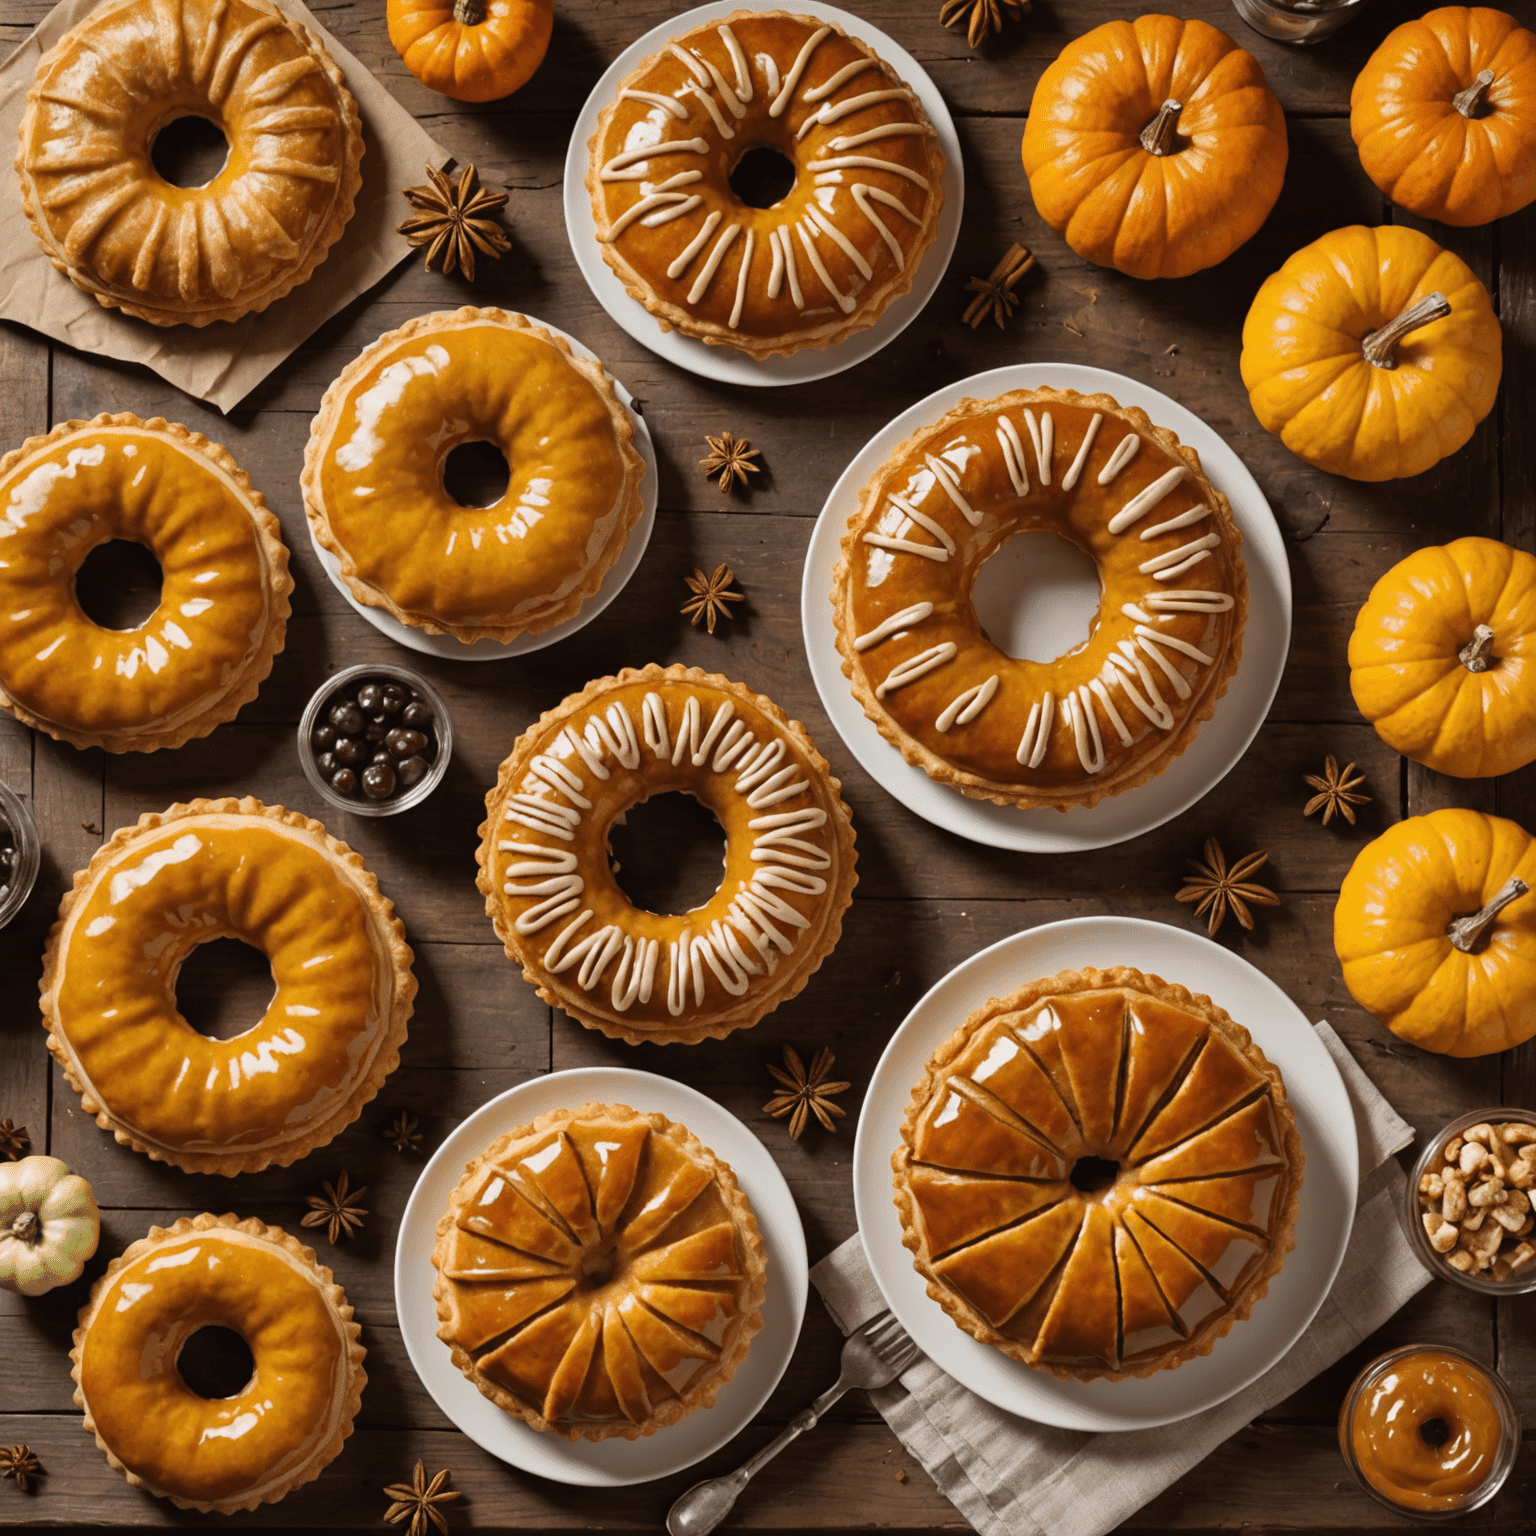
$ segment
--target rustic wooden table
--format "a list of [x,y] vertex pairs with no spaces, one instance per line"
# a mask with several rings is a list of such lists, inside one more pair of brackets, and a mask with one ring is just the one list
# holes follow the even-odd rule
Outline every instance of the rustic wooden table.
[[[1126,913],[1186,926],[1191,916],[1173,901],[1184,859],[1215,834],[1233,854],[1264,847],[1285,905],[1221,939],[1278,981],[1310,1016],[1329,1018],[1378,1085],[1422,1134],[1475,1105],[1536,1103],[1536,1043],[1502,1056],[1456,1062],[1402,1045],[1351,1003],[1330,947],[1333,898],[1356,850],[1394,819],[1451,803],[1489,809],[1536,826],[1536,768],[1498,781],[1451,782],[1397,758],[1355,712],[1344,657],[1355,612],[1377,575],[1416,546],[1477,532],[1536,549],[1536,447],[1528,405],[1536,378],[1536,207],[1490,228],[1431,231],[1468,261],[1494,295],[1505,329],[1505,382],[1498,406],[1464,451],[1410,483],[1365,486],[1315,473],[1257,427],[1237,376],[1240,324],[1257,284],[1292,251],[1334,226],[1404,220],[1364,178],[1347,132],[1349,84],[1390,25],[1425,8],[1384,1],[1315,51],[1287,49],[1251,34],[1222,0],[1171,0],[1165,8],[1220,24],[1258,55],[1288,114],[1292,158],[1281,200],[1261,233],[1220,268],[1177,283],[1144,284],[1080,262],[1034,213],[1019,158],[1020,130],[1036,79],[1069,37],[1135,9],[1112,0],[1044,0],[982,58],[937,24],[937,0],[861,0],[854,6],[928,67],[956,115],[968,172],[965,218],[951,271],[919,320],[880,356],[822,383],[764,391],[716,386],[664,364],[611,323],[575,270],[561,214],[561,170],[575,109],[615,54],[672,10],[659,0],[598,0],[559,6],[548,59],[531,84],[509,100],[476,109],[430,93],[408,74],[387,41],[383,0],[338,0],[315,8],[340,38],[451,151],[509,190],[513,251],[471,286],[409,263],[323,328],[226,420],[143,371],[85,356],[18,328],[0,328],[0,448],[103,409],[167,416],[227,444],[282,518],[297,581],[287,647],[257,700],[206,740],[151,757],[81,752],[0,720],[0,778],[31,799],[46,844],[38,886],[22,917],[0,935],[0,1111],[92,1180],[103,1208],[103,1244],[85,1279],[35,1302],[0,1293],[0,1443],[29,1442],[48,1468],[36,1494],[0,1482],[0,1524],[213,1525],[127,1487],[80,1428],[66,1358],[76,1311],[108,1259],[157,1222],[228,1208],[297,1229],[305,1196],[342,1169],[369,1188],[367,1229],[345,1246],[319,1245],[362,1319],[369,1382],[355,1436],[320,1480],[237,1527],[379,1527],[383,1484],[407,1477],[416,1458],[453,1471],[453,1523],[493,1529],[655,1529],[683,1486],[742,1460],[833,1378],[839,1336],[813,1294],[793,1365],[756,1423],[701,1469],[619,1495],[532,1480],[484,1455],[445,1420],[411,1370],[394,1315],[391,1266],[397,1223],[423,1158],[396,1155],[379,1133],[398,1108],[420,1115],[429,1152],[454,1124],[495,1093],[548,1070],[613,1062],[678,1077],[714,1095],[766,1140],[795,1191],[814,1261],[855,1230],[849,1158],[860,1093],[890,1032],[929,985],[979,948],[1029,925],[1087,913]],[[1178,398],[1224,435],[1257,476],[1286,534],[1296,599],[1290,663],[1267,725],[1230,777],[1181,818],[1131,843],[1067,859],[993,852],[934,830],[869,782],[830,727],[806,672],[798,584],[813,517],[849,457],[889,418],[941,383],[1020,360],[1092,363],[1136,376]],[[806,724],[842,779],[858,831],[861,879],[841,943],[808,990],[749,1034],[691,1048],[629,1048],[578,1027],[542,1004],[501,953],[473,884],[475,832],[498,763],[535,715],[594,677],[650,661],[697,663],[760,687]],[[61,893],[110,831],[176,799],[246,793],[318,815],[365,856],[407,924],[422,992],[401,1067],[352,1130],[296,1167],[228,1181],[179,1173],[118,1146],[89,1119],[47,1056],[33,998],[46,931]],[[303,448],[324,388],[359,348],[411,316],[467,302],[504,305],[548,320],[590,343],[642,404],[660,455],[660,514],[644,563],[617,602],[573,639],[527,658],[471,667],[406,656],[348,609],[313,558],[297,489]],[[1232,1439],[1128,1523],[1137,1530],[1355,1530],[1401,1523],[1353,1488],[1336,1449],[1334,1420],[1344,1386],[1366,1358],[1404,1340],[1451,1341],[1501,1369],[1528,1412],[1536,1412],[1536,1298],[1485,1301],[1436,1283],[1333,1368]],[[328,813],[299,771],[294,728],[307,697],[337,667],[369,658],[418,664],[449,700],[457,743],[447,780],[422,809],[382,822]],[[960,1518],[858,1394],[754,1484],[733,1520],[755,1529],[956,1529]],[[783,1043],[835,1050],[850,1118],[836,1137],[812,1128],[798,1145],[760,1111]],[[1017,239],[1041,258],[1007,331],[962,326],[963,284]],[[1374,800],[1354,828],[1302,820],[1303,780],[1328,751],[1362,765]],[[688,570],[732,563],[750,599],[713,639],[677,614]],[[762,448],[767,471],[748,496],[722,496],[697,468],[705,434],[728,428]],[[1536,1530],[1536,1448],[1529,1441],[1513,1479],[1462,1531]],[[257,973],[234,964],[200,976],[203,1010],[229,1018],[264,1002]],[[47,0],[7,0],[0,43],[19,43]],[[711,857],[700,843],[679,878],[695,879]],[[1511,0],[1526,25],[1536,23],[1534,0]]]

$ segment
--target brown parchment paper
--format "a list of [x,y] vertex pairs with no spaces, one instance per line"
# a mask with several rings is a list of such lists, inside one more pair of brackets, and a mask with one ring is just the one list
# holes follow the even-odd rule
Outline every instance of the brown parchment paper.
[[14,166],[26,96],[42,56],[94,8],[98,0],[62,0],[0,67],[0,315],[81,351],[144,364],[183,391],[228,412],[326,320],[385,276],[412,249],[395,228],[410,211],[399,189],[423,182],[425,165],[441,166],[451,157],[390,95],[382,83],[329,33],[300,0],[272,0],[284,13],[314,29],[342,71],[360,109],[365,147],[354,214],[341,237],[309,280],[263,311],[230,323],[162,328],[103,307],[54,269],[27,222]]

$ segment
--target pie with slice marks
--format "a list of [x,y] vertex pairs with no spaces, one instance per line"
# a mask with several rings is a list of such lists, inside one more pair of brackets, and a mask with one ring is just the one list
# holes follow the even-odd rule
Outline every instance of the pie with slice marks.
[[587,1103],[574,1110],[556,1110],[497,1139],[469,1165],[437,1227],[435,1295],[442,1337],[459,1369],[491,1400],[534,1427],[572,1439],[638,1438],[709,1406],[743,1360],[761,1323],[767,1253],[750,1205],[729,1167],[680,1124],[624,1106]]
[[1209,999],[1127,967],[1061,972],[974,1011],[932,1058],[912,1097],[892,1166],[904,1240],[931,1295],[962,1329],[1015,1359],[1066,1380],[1147,1376],[1205,1353],[1261,1299],[1291,1248],[1305,1161],[1281,1075],[1235,1021]]

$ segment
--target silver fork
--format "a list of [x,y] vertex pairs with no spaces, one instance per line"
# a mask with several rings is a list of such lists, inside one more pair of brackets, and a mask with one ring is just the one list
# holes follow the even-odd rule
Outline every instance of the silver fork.
[[842,1350],[839,1380],[796,1418],[771,1442],[730,1475],[697,1483],[677,1500],[668,1513],[666,1527],[671,1536],[706,1536],[722,1522],[751,1478],[800,1434],[810,1430],[845,1393],[853,1388],[872,1390],[889,1384],[919,1358],[920,1351],[890,1311],[878,1314],[848,1338]]

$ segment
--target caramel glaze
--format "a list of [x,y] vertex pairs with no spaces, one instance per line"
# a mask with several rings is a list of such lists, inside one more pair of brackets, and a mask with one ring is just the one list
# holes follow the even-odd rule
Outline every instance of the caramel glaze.
[[1399,1359],[1358,1398],[1349,1430],[1350,1440],[1361,1474],[1383,1498],[1409,1511],[1449,1511],[1460,1507],[1477,1492],[1492,1471],[1504,1438],[1504,1425],[1484,1372],[1466,1361],[1427,1349]]

